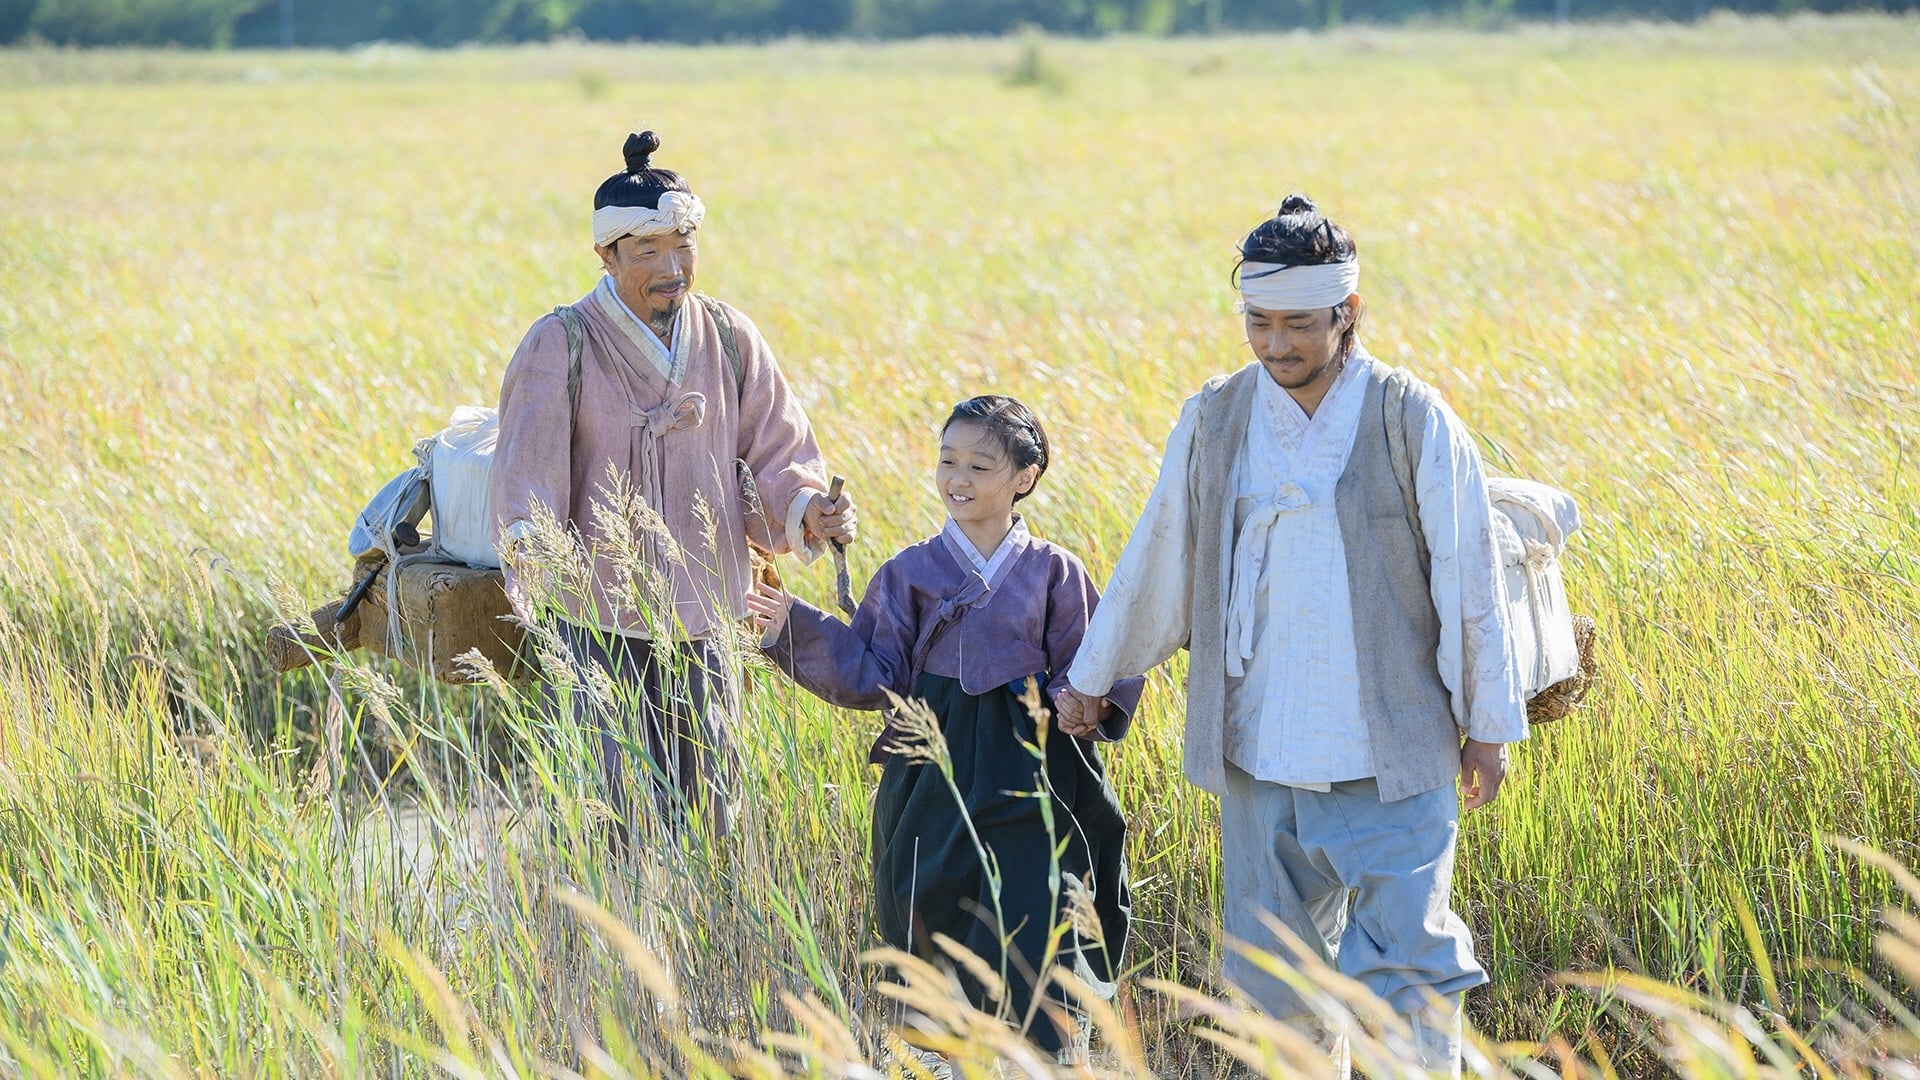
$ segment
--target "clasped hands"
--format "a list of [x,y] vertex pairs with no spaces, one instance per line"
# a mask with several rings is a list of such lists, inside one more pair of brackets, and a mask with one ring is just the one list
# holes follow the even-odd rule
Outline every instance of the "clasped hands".
[[1108,699],[1084,694],[1070,685],[1065,685],[1053,700],[1056,725],[1063,733],[1079,738],[1100,739],[1099,729],[1113,703]]

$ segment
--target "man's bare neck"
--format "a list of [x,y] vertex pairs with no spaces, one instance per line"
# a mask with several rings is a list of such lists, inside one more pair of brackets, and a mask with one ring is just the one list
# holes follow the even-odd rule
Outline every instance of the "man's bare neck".
[[1351,359],[1351,350],[1344,350],[1324,376],[1305,386],[1296,388],[1283,387],[1296,402],[1308,419],[1312,419],[1319,405],[1323,403]]
[[1330,380],[1316,385],[1298,389],[1287,389],[1288,394],[1294,399],[1308,419],[1312,419],[1318,407],[1325,399],[1332,385]]

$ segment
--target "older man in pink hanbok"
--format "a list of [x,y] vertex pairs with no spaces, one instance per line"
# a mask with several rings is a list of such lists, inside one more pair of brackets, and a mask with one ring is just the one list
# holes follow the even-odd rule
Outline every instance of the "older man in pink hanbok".
[[[612,688],[614,697],[577,691],[571,695],[576,714],[595,727],[606,796],[625,833],[640,810],[630,790],[643,787],[668,820],[684,820],[689,809],[724,829],[730,747],[727,714],[732,703],[729,624],[743,617],[754,570],[748,543],[808,560],[856,535],[851,499],[828,497],[827,471],[810,425],[755,324],[733,307],[693,292],[704,206],[679,173],[650,167],[659,139],[645,131],[627,138],[625,170],[607,179],[595,195],[594,246],[607,273],[586,297],[534,322],[508,366],[499,399],[499,432],[489,492],[510,594],[523,617],[553,621],[588,687]],[[540,522],[547,517],[577,542],[585,574],[559,575],[540,561]],[[604,668],[611,682],[592,678],[590,667]]]

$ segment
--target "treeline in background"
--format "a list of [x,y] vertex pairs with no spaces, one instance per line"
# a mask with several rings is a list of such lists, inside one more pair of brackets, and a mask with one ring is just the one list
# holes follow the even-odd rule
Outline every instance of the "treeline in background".
[[1914,10],[1920,0],[0,0],[0,43],[44,43],[60,45],[174,45],[204,47],[342,47],[372,41],[407,42],[432,46],[539,41],[562,37],[692,43],[791,36],[907,37],[944,34],[1001,34],[1023,30],[1074,35],[1125,33],[1153,35],[1329,27],[1344,21],[1383,23],[1435,20],[1488,24],[1513,19],[1698,18],[1712,8],[1769,14],[1802,10]]

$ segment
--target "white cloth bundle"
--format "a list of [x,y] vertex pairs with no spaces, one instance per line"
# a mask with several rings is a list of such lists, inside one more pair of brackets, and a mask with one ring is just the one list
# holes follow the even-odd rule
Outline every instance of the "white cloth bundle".
[[1359,291],[1359,266],[1357,258],[1335,263],[1291,266],[1248,261],[1242,264],[1239,277],[1243,306],[1270,312],[1301,311],[1335,307]]
[[499,566],[494,524],[489,495],[489,476],[498,434],[498,419],[495,409],[475,406],[456,407],[448,426],[416,447],[416,458],[427,470],[433,522],[433,543],[444,558],[479,568]]
[[1578,509],[1570,495],[1543,483],[1510,477],[1491,477],[1487,480],[1495,537],[1505,576],[1505,598],[1516,658],[1525,694],[1529,697],[1579,672],[1580,656],[1559,561],[1568,538],[1581,527]]
[[690,192],[667,191],[661,195],[657,209],[629,206],[610,206],[596,209],[593,214],[593,230],[595,247],[604,247],[625,236],[649,237],[674,232],[687,232],[698,228],[704,220],[704,205],[698,196]]

